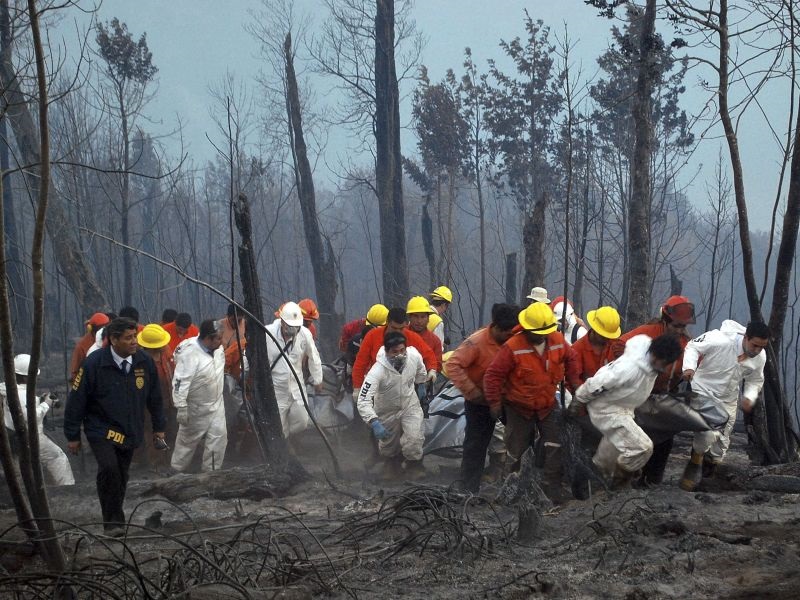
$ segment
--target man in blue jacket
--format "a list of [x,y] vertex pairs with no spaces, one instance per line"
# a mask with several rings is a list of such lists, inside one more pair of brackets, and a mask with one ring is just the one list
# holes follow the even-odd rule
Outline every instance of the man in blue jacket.
[[79,453],[81,446],[81,425],[98,464],[97,487],[106,534],[118,537],[124,534],[125,517],[123,507],[129,468],[134,451],[143,441],[145,405],[151,414],[155,448],[165,448],[164,433],[166,423],[156,368],[151,358],[137,346],[137,322],[127,318],[116,318],[108,325],[106,331],[111,344],[93,353],[85,360],[74,380],[65,410],[64,429],[69,451],[74,454]]

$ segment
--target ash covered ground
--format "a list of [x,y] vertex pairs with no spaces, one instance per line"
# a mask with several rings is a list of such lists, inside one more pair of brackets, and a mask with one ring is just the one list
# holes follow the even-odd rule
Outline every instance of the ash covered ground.
[[[516,539],[518,508],[494,502],[499,488],[489,485],[476,497],[455,493],[447,488],[457,478],[458,458],[430,457],[425,460],[429,476],[420,482],[383,481],[364,467],[369,448],[365,435],[346,432],[332,439],[344,471],[342,478],[334,477],[331,463],[315,432],[309,430],[294,446],[311,479],[271,486],[268,472],[250,467],[242,476],[254,486],[249,498],[235,498],[223,479],[209,483],[207,495],[186,501],[179,496],[198,485],[178,476],[169,479],[171,502],[153,490],[163,479],[149,467],[134,468],[125,509],[131,523],[123,540],[103,538],[93,480],[96,465],[90,453],[72,462],[79,482],[74,488],[53,488],[50,497],[71,566],[67,580],[82,598],[265,598],[531,598],[800,598],[800,494],[774,493],[739,485],[746,477],[767,473],[800,476],[796,465],[765,469],[749,466],[742,436],[735,436],[734,447],[717,479],[695,494],[677,488],[690,440],[679,435],[664,486],[616,493],[596,492],[590,501],[573,501],[544,513],[535,542],[521,545]],[[0,499],[0,596],[4,598],[52,598],[54,578],[47,576],[25,542],[4,487]]]

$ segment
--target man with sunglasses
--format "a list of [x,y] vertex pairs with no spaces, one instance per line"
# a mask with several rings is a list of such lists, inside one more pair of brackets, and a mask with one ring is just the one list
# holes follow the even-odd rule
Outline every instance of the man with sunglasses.
[[769,326],[762,322],[751,322],[745,327],[734,320],[724,320],[720,329],[707,332],[690,341],[685,350],[683,364],[683,378],[691,382],[693,392],[711,400],[722,407],[728,414],[728,421],[721,431],[704,431],[695,433],[691,456],[679,485],[685,491],[694,491],[702,478],[712,476],[717,464],[723,459],[730,444],[730,436],[736,421],[737,410],[740,404],[743,412],[749,413],[757,400],[764,382],[763,372],[766,361],[765,349],[769,343],[770,333]]
[[[681,347],[681,356],[668,368],[658,376],[653,387],[652,394],[676,393],[682,378],[682,368],[683,352],[690,340],[687,331],[687,326],[696,323],[694,305],[687,297],[675,295],[668,298],[661,307],[660,317],[635,328],[611,343],[611,352],[616,359],[624,353],[627,341],[638,335],[646,335],[653,339],[665,334],[672,334],[677,337]],[[669,455],[673,445],[673,437],[669,436],[665,441],[654,441],[653,454],[643,469],[641,483],[645,485],[659,484],[662,482]]]

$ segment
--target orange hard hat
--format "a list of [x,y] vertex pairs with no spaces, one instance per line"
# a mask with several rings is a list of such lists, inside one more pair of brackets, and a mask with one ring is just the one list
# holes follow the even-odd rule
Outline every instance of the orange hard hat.
[[320,315],[317,307],[314,301],[310,298],[306,298],[299,301],[298,304],[300,306],[303,316],[305,320],[318,320]]
[[686,325],[696,323],[695,314],[695,309],[693,303],[685,296],[674,295],[667,299],[661,308],[662,316],[666,316],[669,320]]

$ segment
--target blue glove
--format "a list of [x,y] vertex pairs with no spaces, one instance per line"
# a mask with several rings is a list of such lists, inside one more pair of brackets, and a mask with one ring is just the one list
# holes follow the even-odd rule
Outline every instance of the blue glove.
[[377,440],[382,440],[388,437],[389,433],[383,425],[379,420],[376,420],[371,423],[371,427],[374,435]]

